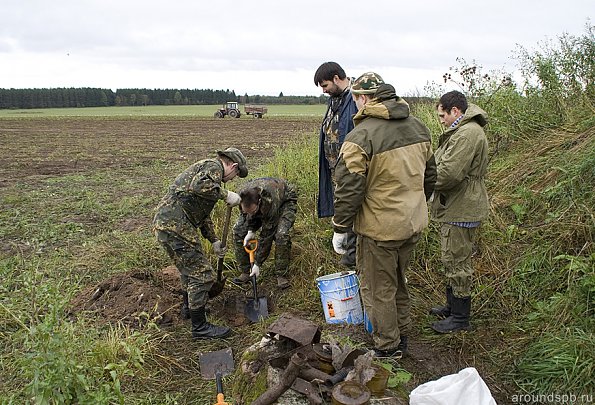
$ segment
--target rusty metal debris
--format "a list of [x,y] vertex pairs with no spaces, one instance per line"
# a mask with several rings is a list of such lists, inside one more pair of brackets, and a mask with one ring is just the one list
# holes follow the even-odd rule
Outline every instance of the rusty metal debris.
[[297,343],[301,346],[320,342],[321,332],[321,328],[313,322],[307,320],[288,313],[284,313],[274,322],[270,326],[268,330],[268,336],[289,339]]
[[251,405],[268,405],[272,404],[288,389],[293,385],[303,367],[307,366],[307,358],[303,354],[295,353],[291,358],[286,368],[282,374],[279,383],[266,391],[253,401]]
[[[320,342],[321,334],[321,328],[314,323],[307,320],[285,312],[268,328],[267,334],[277,349],[277,355],[268,359],[268,365],[281,374],[279,382],[263,393],[253,404],[262,405],[272,404],[289,389],[305,395],[310,404],[320,405],[331,400],[333,390],[344,382],[352,379],[357,368],[358,376],[367,371],[373,352],[340,345],[336,342],[326,343]],[[350,399],[357,400],[370,394],[365,382],[360,377],[349,384],[343,384],[341,390],[337,390],[336,395],[343,395],[342,400],[349,400],[349,396],[355,393],[353,386],[358,383],[364,386],[363,392],[358,391],[356,396]]]

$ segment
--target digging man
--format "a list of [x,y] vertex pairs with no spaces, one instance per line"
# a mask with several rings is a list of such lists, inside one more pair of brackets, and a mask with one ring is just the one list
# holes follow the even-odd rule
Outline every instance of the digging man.
[[[261,178],[252,180],[244,185],[240,191],[241,203],[241,213],[233,229],[236,259],[242,271],[241,275],[233,281],[238,284],[248,282],[252,276],[258,277],[262,265],[270,253],[273,241],[275,242],[275,273],[277,277],[277,287],[283,289],[289,287],[287,273],[290,261],[291,243],[291,237],[289,232],[295,222],[297,209],[297,195],[292,185],[282,179],[274,178]],[[250,268],[249,256],[244,249],[249,240],[256,239],[256,232],[260,229],[254,265]]]
[[225,254],[226,249],[221,247],[221,242],[216,236],[210,215],[217,201],[223,200],[230,206],[239,205],[241,199],[237,193],[221,188],[222,184],[234,179],[238,175],[244,179],[248,173],[245,156],[237,148],[228,148],[222,151],[217,151],[217,158],[202,160],[193,164],[177,176],[158,206],[153,222],[155,235],[179,270],[184,293],[184,304],[188,304],[192,327],[192,336],[196,339],[224,338],[232,332],[230,328],[211,324],[206,320],[205,307],[208,300],[208,293],[214,282],[214,271],[204,253],[198,233],[199,228],[203,237],[211,242],[214,252],[220,257]]

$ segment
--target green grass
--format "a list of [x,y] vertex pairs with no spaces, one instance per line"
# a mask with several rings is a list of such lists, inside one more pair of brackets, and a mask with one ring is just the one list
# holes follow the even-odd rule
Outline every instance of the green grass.
[[[6,349],[0,354],[0,403],[22,403],[35,396],[38,403],[69,403],[73,397],[81,403],[186,403],[192,398],[212,399],[212,385],[194,380],[193,386],[205,393],[203,398],[172,383],[162,388],[159,381],[175,378],[167,371],[158,371],[167,363],[159,343],[186,331],[161,331],[150,325],[134,332],[119,327],[103,328],[84,320],[72,322],[66,316],[70,299],[82,288],[115,274],[135,269],[157,270],[169,265],[146,225],[134,230],[124,230],[118,225],[130,218],[150,218],[154,207],[172,173],[179,171],[184,163],[166,164],[157,163],[121,171],[100,169],[84,177],[78,174],[49,178],[34,187],[20,183],[3,188],[0,233],[18,249],[15,255],[3,255],[0,262],[0,337]],[[425,328],[427,307],[442,298],[442,279],[439,273],[439,243],[434,223],[416,248],[411,273],[414,313],[420,337],[438,345],[446,344],[473,351],[486,370],[499,370],[500,378],[528,392],[541,393],[567,391],[582,393],[593,389],[593,314],[595,290],[593,241],[593,137],[574,133],[551,132],[531,141],[518,141],[507,152],[495,157],[491,165],[489,187],[493,207],[489,221],[482,226],[474,312],[475,325],[492,336],[507,336],[506,343],[486,347],[481,333],[443,338],[430,334]],[[299,210],[294,231],[292,293],[278,298],[277,311],[295,310],[315,315],[321,301],[312,280],[335,269],[336,259],[330,244],[332,233],[329,221],[317,219],[315,208],[317,184],[317,136],[313,134],[283,148],[275,148],[275,158],[252,170],[251,177],[268,176],[284,177],[297,186]],[[246,344],[260,339],[261,327],[243,331]],[[219,230],[224,207],[218,204],[213,215]],[[132,178],[145,179],[142,193]]]
[[[195,105],[191,106],[148,106],[126,107],[99,107],[77,108],[31,109],[4,110],[0,109],[0,118],[8,118],[55,117],[148,117],[169,116],[192,117],[190,116],[203,117],[213,117],[213,114],[221,107],[218,105]],[[317,105],[272,105],[268,106],[268,112],[263,119],[272,118],[282,116],[294,116],[301,117],[322,116],[327,108],[325,104]],[[243,115],[243,106],[241,107],[242,115],[239,119],[255,119],[251,116]],[[224,118],[230,120],[230,117]]]

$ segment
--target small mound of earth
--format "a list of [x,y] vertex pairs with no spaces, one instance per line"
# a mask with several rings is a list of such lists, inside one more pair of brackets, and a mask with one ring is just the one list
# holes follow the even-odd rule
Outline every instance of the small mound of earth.
[[178,271],[175,266],[169,266],[161,271],[154,273],[139,271],[134,271],[118,274],[95,285],[82,290],[71,302],[71,314],[76,316],[82,312],[90,312],[95,315],[98,321],[113,324],[122,323],[133,327],[143,325],[150,321],[160,325],[168,325],[184,321],[179,316],[182,293]]
[[[82,290],[71,302],[70,316],[92,316],[99,322],[110,324],[123,324],[133,327],[141,326],[151,322],[161,326],[177,325],[188,321],[180,317],[180,308],[182,301],[182,292],[178,269],[173,265],[156,272],[151,272],[138,270],[117,274],[95,285]],[[245,287],[235,287],[228,280],[224,291],[217,297],[209,301],[207,307],[210,313],[209,317],[219,318],[226,324],[233,327],[245,325],[250,323],[244,314],[244,310],[247,298],[246,293],[251,294],[251,288]],[[274,303],[269,299],[269,311],[274,307]],[[265,290],[258,295],[263,296],[267,294]]]

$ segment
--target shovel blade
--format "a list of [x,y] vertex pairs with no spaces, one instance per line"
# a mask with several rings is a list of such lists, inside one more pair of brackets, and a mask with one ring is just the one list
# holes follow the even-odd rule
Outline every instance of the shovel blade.
[[219,295],[220,295],[224,289],[227,276],[220,281],[215,281],[211,287],[211,288],[208,293],[209,298],[214,298]]
[[222,350],[201,354],[199,358],[200,370],[202,377],[206,379],[216,379],[218,375],[220,376],[224,376],[233,372],[234,368],[234,364],[232,350],[230,347]]
[[262,319],[268,318],[268,303],[266,297],[259,297],[258,299],[250,298],[248,300],[245,307],[245,314],[248,319],[252,322],[258,322]]

